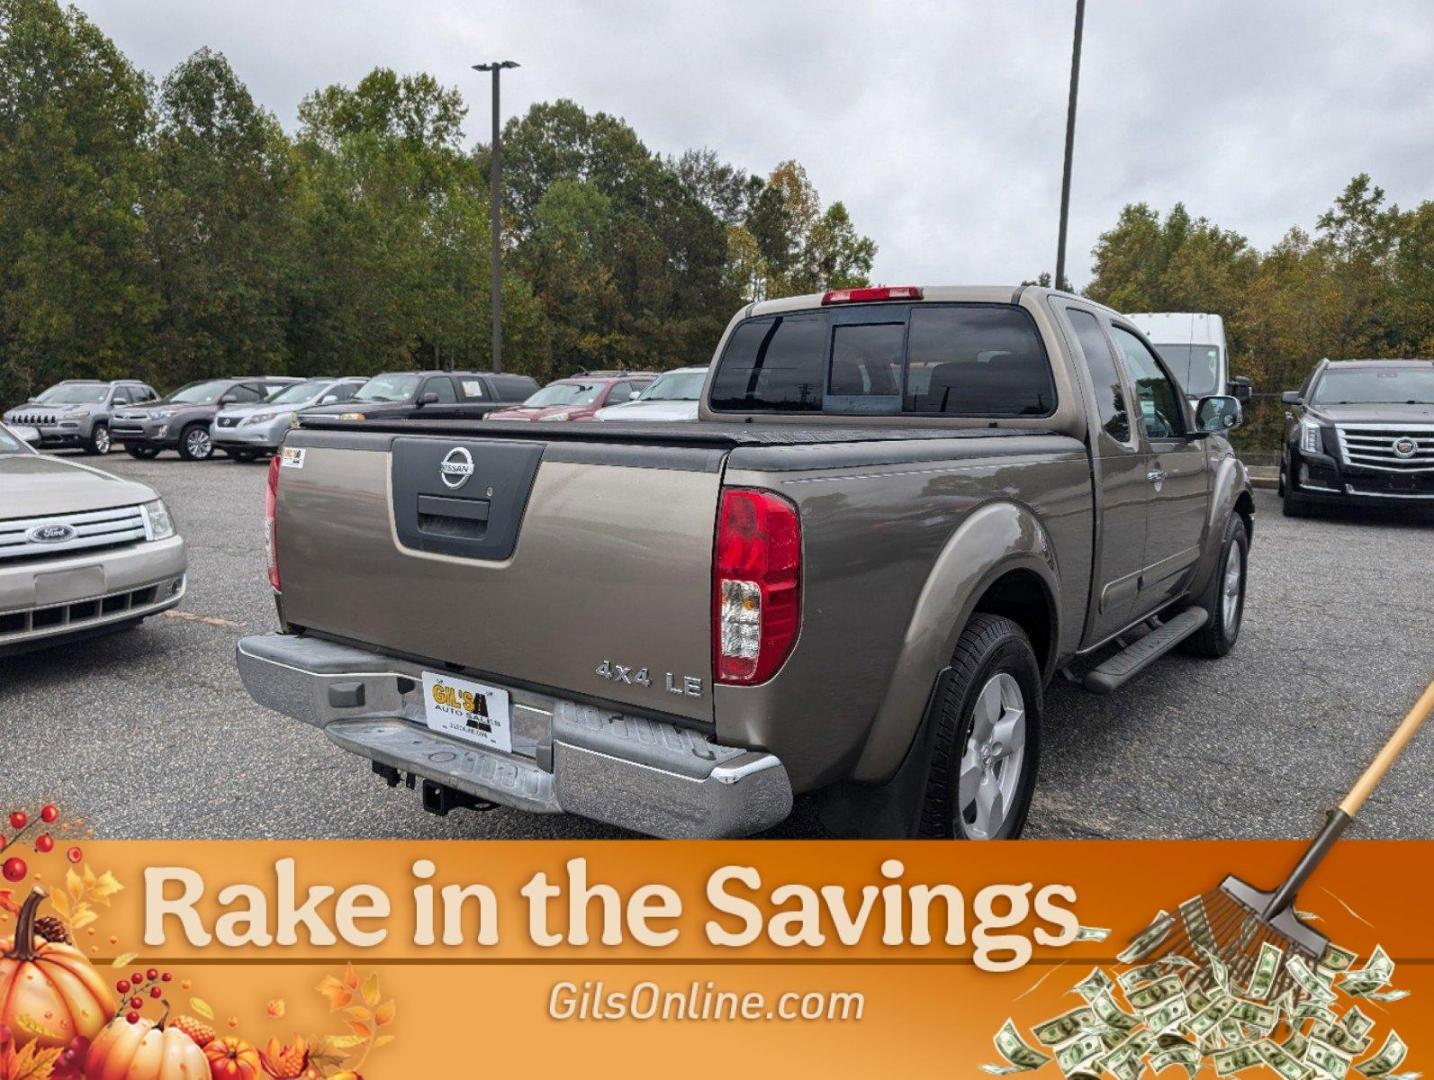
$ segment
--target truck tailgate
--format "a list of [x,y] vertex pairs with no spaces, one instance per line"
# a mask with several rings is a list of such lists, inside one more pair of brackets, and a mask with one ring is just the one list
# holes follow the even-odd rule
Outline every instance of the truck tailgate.
[[[497,682],[623,704],[706,723],[713,721],[711,674],[711,561],[724,450],[703,446],[639,447],[600,442],[352,430],[292,432],[287,445],[297,450],[280,470],[276,526],[284,620],[295,627],[462,669]],[[701,695],[691,693],[685,677],[700,679]]]

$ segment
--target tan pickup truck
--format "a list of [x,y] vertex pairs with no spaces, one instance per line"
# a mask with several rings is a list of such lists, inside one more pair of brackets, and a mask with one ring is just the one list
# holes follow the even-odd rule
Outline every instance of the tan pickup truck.
[[538,812],[570,812],[659,836],[738,836],[773,826],[789,813],[794,793],[822,791],[827,822],[840,833],[1001,838],[1020,834],[1036,778],[1044,686],[1060,671],[1098,692],[1110,692],[1180,642],[1211,658],[1228,652],[1239,634],[1254,506],[1247,478],[1225,435],[1241,414],[1232,396],[1189,402],[1148,342],[1126,319],[1085,299],[1043,288],[903,288],[848,290],[749,305],[735,316],[717,347],[696,423],[525,426],[465,420],[460,409],[397,421],[303,417],[270,471],[270,574],[283,628],[238,643],[244,685],[259,703],[320,729],[391,783],[418,787],[429,810],[497,804]]
[[[0,656],[125,627],[178,604],[184,595],[187,565],[185,547],[165,507],[151,488],[78,463],[38,454],[26,442],[21,430],[0,426]],[[31,429],[24,433],[38,441],[39,433]]]

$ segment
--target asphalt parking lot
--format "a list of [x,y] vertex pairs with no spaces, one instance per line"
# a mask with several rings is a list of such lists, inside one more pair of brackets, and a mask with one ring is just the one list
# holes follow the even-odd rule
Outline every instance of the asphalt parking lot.
[[[1114,696],[1099,698],[1058,682],[1049,693],[1039,787],[1026,834],[1035,837],[1172,838],[1302,837],[1312,831],[1434,674],[1434,516],[1346,514],[1287,521],[1271,492],[1260,492],[1244,631],[1235,652],[1220,662],[1172,656]],[[260,556],[264,467],[230,462],[184,463],[171,454],[143,463],[115,453],[100,465],[151,485],[164,496],[190,546],[190,588],[182,608],[118,635],[0,661],[0,772],[8,799],[26,804],[55,799],[112,837],[279,837],[566,838],[628,835],[578,819],[531,816],[505,810],[437,818],[421,811],[414,793],[392,792],[359,761],[332,746],[321,734],[256,707],[239,684],[232,657],[235,640],[275,623]],[[1425,731],[1367,806],[1356,835],[1387,838],[1434,838],[1434,731]],[[811,801],[803,800],[780,836],[822,836]]]

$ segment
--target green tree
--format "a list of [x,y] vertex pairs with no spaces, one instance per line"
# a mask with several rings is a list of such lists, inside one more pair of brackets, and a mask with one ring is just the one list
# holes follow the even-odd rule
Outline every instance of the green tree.
[[159,303],[148,276],[144,221],[138,211],[149,168],[144,144],[150,127],[149,85],[104,34],[74,7],[62,9],[52,0],[0,0],[0,253],[0,393],[12,401],[62,377],[114,377],[149,372],[152,324]]
[[744,228],[751,237],[759,260],[745,276],[752,282],[751,298],[796,294],[867,284],[877,249],[873,241],[857,232],[843,203],[835,202],[823,212],[820,197],[799,162],[789,160],[778,165],[754,200]]
[[164,305],[156,328],[156,347],[165,383],[228,373],[284,371],[287,364],[288,293],[292,287],[294,175],[288,142],[274,117],[258,107],[222,54],[201,48],[165,79],[159,97],[159,121],[155,137],[156,181],[144,207],[155,278]]

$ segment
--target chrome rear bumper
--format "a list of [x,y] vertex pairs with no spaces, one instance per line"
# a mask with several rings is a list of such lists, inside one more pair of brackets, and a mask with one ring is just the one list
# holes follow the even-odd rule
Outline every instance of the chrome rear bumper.
[[316,638],[270,633],[241,639],[236,650],[241,679],[256,703],[323,730],[330,740],[390,773],[395,770],[495,803],[536,813],[570,813],[655,836],[679,838],[743,837],[781,822],[792,810],[792,790],[785,766],[771,753],[718,745],[701,731],[510,687],[513,751],[509,755],[434,732],[425,725],[420,665]]

